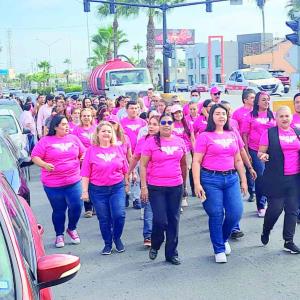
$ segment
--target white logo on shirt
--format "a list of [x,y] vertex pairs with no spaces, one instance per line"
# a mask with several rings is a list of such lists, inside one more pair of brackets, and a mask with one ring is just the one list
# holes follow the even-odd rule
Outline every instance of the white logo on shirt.
[[53,144],[52,143],[52,147],[53,147],[62,151],[63,152],[64,152],[68,151],[71,146],[72,148],[73,143],[69,142],[70,143]]
[[300,123],[294,123],[294,125],[296,128],[300,128]]
[[85,132],[81,133],[82,136],[87,138],[90,139],[91,139],[92,134],[90,133]]
[[108,162],[112,161],[112,159],[116,157],[116,153],[110,153],[110,154],[108,153],[104,154],[100,153],[102,154],[97,154],[97,158],[98,157],[102,159],[106,162]]
[[161,150],[167,154],[168,155],[173,155],[175,151],[179,150],[178,149],[178,146],[169,146],[165,147],[161,147]]
[[130,125],[126,125],[126,127],[127,127],[133,131],[135,131],[141,126],[138,124],[134,124]]
[[291,143],[292,143],[298,138],[295,136],[279,136],[279,138],[280,140],[290,144]]
[[230,144],[231,145],[234,140],[235,139],[229,138],[227,139],[218,139],[214,140],[215,143],[222,146],[224,148],[229,148]]
[[178,134],[182,134],[184,132],[184,128],[180,127],[176,128],[173,128],[173,132],[174,131]]
[[256,118],[257,122],[261,124],[268,124],[266,123],[270,120],[267,118]]

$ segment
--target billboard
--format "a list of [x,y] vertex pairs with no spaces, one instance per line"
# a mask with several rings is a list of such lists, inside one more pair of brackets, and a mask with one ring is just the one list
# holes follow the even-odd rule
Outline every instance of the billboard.
[[4,75],[9,75],[9,70],[7,69],[0,69],[0,75],[6,76]]
[[[168,37],[168,42],[173,44],[180,45],[191,45],[195,44],[195,30],[193,29],[168,29],[167,33]],[[163,45],[163,33],[162,29],[156,29],[155,32],[155,44],[158,45]]]

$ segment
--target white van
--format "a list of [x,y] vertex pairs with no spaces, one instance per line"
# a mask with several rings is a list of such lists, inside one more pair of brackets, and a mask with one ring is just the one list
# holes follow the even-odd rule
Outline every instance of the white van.
[[225,93],[230,94],[241,94],[244,89],[249,88],[253,89],[256,92],[263,91],[268,93],[271,95],[278,95],[282,96],[284,92],[284,87],[282,83],[278,78],[274,78],[271,73],[264,69],[260,68],[253,68],[249,69],[240,69],[232,73],[229,78],[226,82],[225,89]]

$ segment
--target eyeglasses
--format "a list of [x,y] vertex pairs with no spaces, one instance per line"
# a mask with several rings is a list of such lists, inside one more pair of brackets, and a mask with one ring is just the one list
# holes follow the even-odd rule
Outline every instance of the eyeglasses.
[[163,120],[159,123],[164,126],[166,125],[170,125],[169,126],[173,124],[173,121],[169,121],[171,120],[167,121]]
[[217,92],[219,93],[214,93],[214,96],[220,96],[221,92]]

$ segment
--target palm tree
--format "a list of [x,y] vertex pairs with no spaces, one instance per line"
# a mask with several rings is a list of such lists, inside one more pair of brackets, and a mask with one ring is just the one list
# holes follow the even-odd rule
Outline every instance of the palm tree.
[[265,12],[264,7],[265,9],[265,4],[266,0],[255,0],[258,7],[261,11],[262,19],[263,32],[262,43],[262,49],[260,50],[264,50],[265,46],[265,32],[266,34],[265,25]]
[[288,17],[292,20],[294,20],[296,18],[296,14],[298,14],[299,16],[300,10],[300,0],[290,0],[287,5],[286,7],[290,8],[289,9],[288,13]]
[[135,45],[134,45],[133,49],[136,53],[137,51],[137,60],[139,64],[140,58],[140,52],[142,52],[143,47],[139,43]]
[[63,73],[65,75],[66,79],[67,86],[68,84],[69,86],[69,77],[71,73],[70,70],[66,69]]
[[72,65],[71,59],[67,58],[62,62],[68,66],[68,69],[71,69],[71,63]]
[[51,66],[49,62],[47,61],[42,61],[38,64],[38,68],[42,70],[42,72],[46,73],[50,73],[50,70]]
[[129,42],[126,38],[126,34],[122,31],[118,30],[116,35],[115,36],[114,31],[112,26],[107,27],[99,28],[97,34],[96,34],[92,37],[92,41],[95,45],[96,46],[93,50],[93,51],[96,56],[92,57],[92,62],[90,62],[94,65],[96,61],[98,63],[96,64],[102,63],[108,60],[112,59],[114,39],[115,39],[115,46],[117,50],[122,44]]
[[[134,7],[117,5],[116,7],[115,14],[113,14],[113,24],[112,24],[114,40],[113,38],[113,50],[114,58],[116,58],[118,54],[118,50],[117,39],[119,25],[118,21],[119,17],[123,17],[127,18],[131,16],[139,14],[138,13],[138,8]],[[104,17],[112,16],[112,14],[110,14],[110,11],[109,4],[101,4],[98,9],[98,14],[101,19]],[[131,3],[136,3],[139,1],[137,0],[132,0]],[[119,2],[123,2],[125,1],[121,1]]]

